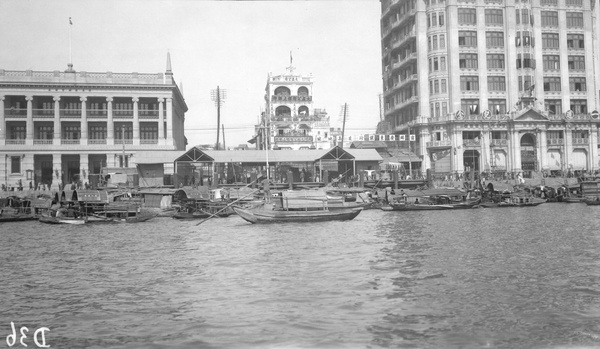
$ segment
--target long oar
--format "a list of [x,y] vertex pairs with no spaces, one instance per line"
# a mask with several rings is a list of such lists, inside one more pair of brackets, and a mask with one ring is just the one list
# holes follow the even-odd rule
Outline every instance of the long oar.
[[237,202],[259,191],[261,189],[256,189],[250,193],[241,197],[234,201],[228,204],[224,207],[210,216],[196,224],[196,226],[201,224],[217,215],[221,212]]

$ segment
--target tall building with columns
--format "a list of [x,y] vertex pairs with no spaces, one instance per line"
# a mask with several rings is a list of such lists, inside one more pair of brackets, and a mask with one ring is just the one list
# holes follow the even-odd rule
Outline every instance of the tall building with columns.
[[56,188],[59,183],[67,184],[78,180],[92,184],[97,180],[102,168],[136,168],[136,154],[142,152],[169,151],[180,152],[185,150],[184,117],[187,107],[181,92],[174,81],[170,58],[167,53],[166,73],[122,73],[74,71],[71,66],[65,71],[13,71],[0,69],[0,131],[1,167],[4,171],[3,185],[9,187],[21,182],[24,186],[42,184]]
[[468,170],[524,172],[530,174],[542,172],[595,171],[600,168],[599,146],[600,72],[600,7],[595,0],[381,0],[381,32],[385,119],[392,127],[393,133],[413,136],[405,138],[419,155],[423,171],[430,168],[434,173],[461,172]]

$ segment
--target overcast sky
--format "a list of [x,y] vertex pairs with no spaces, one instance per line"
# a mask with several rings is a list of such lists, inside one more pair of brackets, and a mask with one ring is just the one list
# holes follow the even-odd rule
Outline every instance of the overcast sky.
[[314,79],[313,98],[314,107],[327,109],[334,127],[341,127],[340,113],[343,103],[349,104],[349,117],[346,124],[346,134],[373,132],[380,118],[378,97],[382,92],[380,36],[379,32],[380,2],[375,0],[249,1],[135,0],[0,0],[0,38],[2,45],[0,56],[0,69],[46,71],[65,70],[69,59],[69,17],[72,17],[72,59],[75,70],[92,72],[149,73],[165,72],[166,56],[170,52],[175,80],[182,89],[188,108],[185,125],[189,146],[216,142],[217,113],[209,92],[219,86],[228,92],[221,114],[221,122],[225,127],[225,140],[228,147],[247,142],[254,133],[254,128],[264,104],[264,96],[268,73],[281,74],[290,63],[290,50],[297,73],[312,74]]

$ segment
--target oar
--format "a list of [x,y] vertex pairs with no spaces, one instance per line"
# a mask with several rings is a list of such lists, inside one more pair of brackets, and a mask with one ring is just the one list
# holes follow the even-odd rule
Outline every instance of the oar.
[[228,204],[220,210],[216,212],[210,216],[196,224],[196,226],[197,226],[212,218],[217,215],[221,212],[235,203],[259,191],[261,189],[256,189],[250,193],[241,197],[234,201]]

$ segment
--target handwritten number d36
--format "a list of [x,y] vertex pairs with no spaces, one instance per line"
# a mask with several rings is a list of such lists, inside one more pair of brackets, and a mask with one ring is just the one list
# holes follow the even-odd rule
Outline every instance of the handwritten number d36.
[[[49,331],[49,328],[45,327],[41,327],[35,331],[33,336],[34,342],[39,348],[47,348],[51,345],[46,345],[45,338],[45,331]],[[16,343],[17,337],[16,329],[14,323],[15,322],[11,322],[11,327],[12,333],[6,337],[6,342],[9,347],[13,347]],[[19,341],[22,346],[27,347],[25,340],[27,337],[26,332],[29,332],[29,329],[26,327],[21,327],[20,332],[21,336]],[[38,337],[41,333],[41,344],[39,340],[38,342]]]

